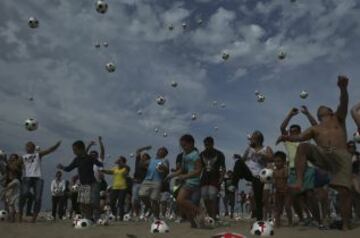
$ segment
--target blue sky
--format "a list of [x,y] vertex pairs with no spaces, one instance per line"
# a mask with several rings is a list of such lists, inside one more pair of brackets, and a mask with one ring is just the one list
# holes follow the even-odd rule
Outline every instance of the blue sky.
[[[198,141],[198,147],[202,148],[201,140],[208,135],[215,136],[217,147],[225,152],[229,168],[233,163],[230,155],[242,152],[247,144],[246,135],[255,129],[264,131],[266,143],[276,149],[274,145],[283,118],[291,107],[306,104],[313,113],[321,103],[336,108],[339,96],[335,80],[340,73],[350,76],[350,86],[351,106],[359,100],[358,93],[360,88],[359,47],[360,26],[359,5],[356,0],[323,0],[313,1],[297,0],[294,4],[287,0],[266,1],[246,0],[198,0],[188,1],[108,0],[109,10],[103,15],[96,12],[94,0],[61,1],[29,0],[2,0],[0,13],[0,97],[1,115],[0,119],[1,149],[9,153],[14,152],[23,153],[24,143],[30,139],[44,148],[62,139],[64,144],[58,151],[43,162],[44,174],[48,181],[54,175],[57,162],[68,163],[72,160],[71,143],[78,139],[89,141],[100,135],[104,137],[110,167],[116,155],[128,155],[140,146],[151,144],[156,148],[164,144],[171,150],[169,157],[172,162],[179,151],[177,139],[184,133],[193,133]],[[40,123],[40,129],[31,133],[24,130],[23,123],[27,117],[35,117]],[[40,22],[39,29],[30,29],[27,25],[27,19],[31,16],[38,18]],[[256,102],[255,89],[266,95],[266,102],[262,104]],[[115,62],[116,71],[110,74],[104,70],[107,62]],[[168,99],[164,106],[156,105],[155,98],[160,95]],[[279,61],[276,56],[281,49],[287,53],[287,60]],[[293,121],[307,127],[307,122],[301,114]],[[110,47],[95,49],[95,42],[108,42]],[[306,89],[310,95],[306,100],[299,99],[299,93]],[[356,129],[349,116],[347,125],[350,134]],[[230,54],[230,59],[224,62],[221,57],[224,50]],[[226,104],[226,108],[212,106],[213,100]],[[174,79],[179,83],[177,89],[169,86]],[[195,112],[199,119],[193,122],[190,115]],[[181,26],[184,21],[189,25],[184,32]],[[170,23],[175,26],[174,32],[167,29]],[[203,25],[197,25],[197,19],[203,19]],[[155,126],[160,129],[159,135],[154,133]],[[140,117],[137,113],[138,109],[144,111]],[[168,138],[162,137],[162,132],[167,132]],[[34,97],[34,102],[29,102],[28,97]]]

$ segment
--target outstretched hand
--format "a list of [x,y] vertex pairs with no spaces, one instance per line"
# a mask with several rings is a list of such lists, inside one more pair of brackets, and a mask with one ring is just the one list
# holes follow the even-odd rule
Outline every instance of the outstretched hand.
[[300,111],[296,108],[292,108],[290,112],[289,111],[289,115],[294,116],[298,114],[299,112]]
[[347,76],[341,75],[339,77],[338,75],[338,80],[337,84],[340,89],[346,89],[348,85],[349,80]]

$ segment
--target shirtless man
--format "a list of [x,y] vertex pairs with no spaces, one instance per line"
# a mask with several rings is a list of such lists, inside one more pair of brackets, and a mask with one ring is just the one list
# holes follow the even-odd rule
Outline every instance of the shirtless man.
[[333,176],[330,185],[339,192],[340,198],[341,214],[343,221],[343,230],[349,230],[349,221],[351,213],[351,156],[347,150],[346,118],[348,109],[348,95],[347,88],[349,79],[345,76],[338,76],[338,84],[341,93],[340,100],[340,104],[335,113],[331,108],[324,106],[319,106],[318,113],[319,124],[311,127],[299,135],[282,135],[277,141],[304,142],[314,138],[316,145],[308,143],[300,144],[297,151],[295,160],[296,176],[296,181],[295,188],[301,190],[303,186],[304,173],[306,168],[306,164],[308,160],[318,167],[329,172]]

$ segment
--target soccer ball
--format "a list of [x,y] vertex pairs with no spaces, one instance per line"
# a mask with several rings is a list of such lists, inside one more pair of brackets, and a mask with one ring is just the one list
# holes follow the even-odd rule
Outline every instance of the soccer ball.
[[358,131],[353,134],[353,139],[356,143],[360,143],[360,131]]
[[154,128],[154,132],[157,133],[159,132],[159,129],[158,128]]
[[259,222],[256,222],[252,225],[250,233],[253,235],[260,236],[273,236],[274,234],[273,225],[268,222],[261,221],[257,221]]
[[224,104],[223,102],[221,105],[221,108],[225,108],[226,106],[225,102]]
[[125,214],[123,218],[124,221],[127,222],[131,221],[131,215],[129,214]]
[[168,233],[170,231],[168,225],[163,221],[159,220],[152,223],[150,232],[153,233]]
[[302,99],[306,99],[307,98],[309,94],[305,91],[303,90],[300,94],[300,98]]
[[109,45],[107,42],[104,42],[103,45],[106,49]]
[[204,221],[206,226],[210,227],[214,227],[215,225],[215,221],[212,217],[206,216],[208,217],[205,217]]
[[82,215],[78,214],[76,214],[73,219],[72,225],[75,227],[78,221],[80,221],[82,219]]
[[141,116],[143,114],[142,110],[138,110],[137,113],[137,114]]
[[273,171],[274,170],[265,168],[261,170],[259,174],[260,178],[260,180],[264,183],[271,183],[272,181],[273,175]]
[[38,129],[38,123],[35,119],[31,118],[30,118],[26,120],[25,123],[25,128],[29,131],[33,131],[37,129]]
[[79,185],[77,184],[73,185],[71,188],[72,192],[78,192],[79,188]]
[[100,218],[99,220],[98,218],[97,224],[100,225],[105,226],[109,225],[109,223],[107,219]]
[[214,128],[215,131],[218,131],[219,129],[218,125],[217,127],[216,125]]
[[90,220],[86,219],[81,219],[77,221],[74,227],[76,229],[86,229],[90,227],[92,223],[91,222]]
[[281,50],[278,54],[278,59],[280,60],[284,60],[285,59],[287,55],[286,52],[282,51]]
[[5,221],[7,219],[7,215],[8,215],[7,211],[3,210],[0,210],[0,221]]
[[172,24],[168,26],[169,31],[173,31],[174,30],[174,26]]
[[228,60],[230,58],[230,54],[226,52],[223,52],[222,57],[223,60]]
[[182,23],[182,27],[184,31],[187,27],[187,24],[186,23]]
[[115,71],[116,69],[115,65],[113,64],[115,63],[109,62],[111,63],[107,63],[105,67],[107,71],[111,73]]
[[108,4],[102,0],[100,0],[96,2],[96,11],[99,13],[103,14],[107,12],[108,8]]
[[157,97],[156,101],[158,105],[163,105],[167,102],[166,101],[165,97],[161,96],[160,96],[158,97]]
[[193,113],[191,118],[194,122],[197,118],[197,114],[195,113]]
[[100,43],[95,43],[95,48],[100,48],[101,47]]
[[134,153],[130,153],[130,158],[133,158],[134,157]]
[[259,94],[257,97],[257,102],[261,103],[265,102],[266,97],[263,95]]
[[176,88],[178,85],[179,84],[175,81],[172,81],[171,84],[172,87]]
[[34,29],[39,27],[39,23],[38,19],[37,19],[34,17],[30,17],[28,20],[28,24],[30,28]]
[[200,25],[204,22],[203,21],[202,19],[198,19],[197,22],[198,25]]
[[109,214],[107,217],[107,219],[109,223],[113,223],[114,222],[116,218],[113,214]]
[[164,132],[163,135],[163,137],[167,138],[166,137],[168,136],[166,132]]
[[212,106],[217,106],[218,103],[215,99],[212,104],[214,105]]

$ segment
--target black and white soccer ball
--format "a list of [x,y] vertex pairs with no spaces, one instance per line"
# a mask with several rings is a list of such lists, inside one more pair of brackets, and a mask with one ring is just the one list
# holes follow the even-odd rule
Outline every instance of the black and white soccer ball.
[[251,227],[250,233],[253,235],[265,237],[268,236],[273,236],[274,234],[273,224],[269,223],[271,222],[260,221],[256,221]]
[[76,229],[86,229],[91,228],[89,227],[93,224],[92,223],[90,220],[86,219],[81,219],[77,221],[74,227]]
[[265,102],[266,98],[264,95],[260,94],[258,95],[257,96],[257,101],[258,103],[262,103]]
[[97,220],[97,225],[106,226],[110,225],[110,222],[105,218],[101,218]]
[[222,57],[223,60],[228,60],[230,58],[230,54],[227,52],[223,52]]
[[101,0],[98,0],[96,3],[96,11],[99,13],[104,14],[106,13],[108,9],[108,5],[105,1]]
[[8,216],[8,215],[7,211],[3,210],[0,210],[0,222],[6,221]]
[[30,118],[25,120],[25,125],[24,123],[26,130],[30,131],[34,131],[38,129],[38,124],[37,120],[33,119],[34,118]]
[[154,128],[154,132],[157,133],[159,132],[159,129],[158,128]]
[[186,30],[187,26],[188,25],[184,22],[183,24],[182,22],[182,26],[183,30]]
[[171,84],[172,87],[176,88],[178,85],[179,84],[175,81],[172,81]]
[[150,232],[153,233],[166,233],[170,232],[169,226],[164,222],[164,221],[158,220],[154,222],[153,222],[151,226]]
[[280,60],[284,60],[287,56],[286,52],[282,51],[281,50],[278,54],[278,59]]
[[95,44],[95,48],[100,48],[101,46],[102,45],[98,42],[96,43]]
[[169,135],[165,132],[163,134],[164,139],[165,138]]
[[29,27],[33,29],[38,28],[39,26],[39,20],[37,18],[33,17],[29,17],[28,22]]
[[197,120],[198,115],[195,113],[193,113],[191,117],[191,118],[193,121]]
[[74,226],[75,227],[78,221],[79,221],[84,218],[82,216],[81,214],[75,214],[75,216],[73,218],[72,222],[72,226]]
[[166,102],[166,98],[162,96],[158,96],[156,99],[157,104],[160,105],[164,105]]
[[174,24],[173,26],[172,24],[168,26],[169,31],[173,31],[175,27],[174,28]]
[[215,220],[211,217],[207,216],[208,217],[205,217],[204,221],[206,226],[210,228],[214,228],[216,224]]
[[107,63],[105,67],[107,71],[111,73],[115,71],[116,69],[116,67],[114,63],[110,62],[108,63]]
[[198,19],[197,22],[198,25],[202,25],[203,21],[202,19]]
[[126,214],[125,214],[123,218],[124,221],[126,222],[130,222],[132,218],[130,213]]
[[110,214],[108,214],[106,218],[110,224],[114,222],[115,222],[116,218],[111,212]]
[[309,96],[308,91],[307,93],[304,89],[300,94],[300,98],[303,99],[305,99]]
[[103,45],[106,49],[109,45],[108,42],[103,42]]
[[226,104],[224,103],[223,103],[219,106],[222,108],[226,108]]
[[261,170],[259,174],[260,180],[264,183],[271,183],[273,179],[273,170],[271,169],[265,168]]

